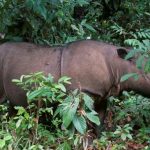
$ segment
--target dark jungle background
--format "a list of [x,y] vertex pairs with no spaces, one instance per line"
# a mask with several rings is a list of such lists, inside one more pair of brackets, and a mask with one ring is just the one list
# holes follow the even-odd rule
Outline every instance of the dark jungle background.
[[[137,62],[138,67],[143,61],[143,56],[150,56],[150,0],[0,0],[0,39],[1,43],[8,41],[23,41],[32,42],[38,44],[46,44],[51,46],[64,44],[70,42],[83,39],[93,39],[136,49],[141,55]],[[71,99],[83,99],[85,107],[89,105],[85,102],[92,103],[92,100],[85,94],[75,91],[71,95],[66,93],[65,86],[69,81],[69,78],[61,78],[59,82],[55,83],[50,75],[46,77],[41,73],[35,73],[14,81],[27,91],[30,105],[27,109],[20,107],[16,107],[18,113],[13,117],[9,118],[8,113],[8,103],[0,104],[0,149],[17,150],[36,150],[55,149],[60,150],[83,149],[87,149],[88,137],[90,134],[87,128],[89,121],[98,124],[96,114],[93,114],[86,119],[83,117],[76,119],[78,121],[73,121],[78,112],[77,109],[71,111],[70,108],[71,103],[77,104],[77,102]],[[109,98],[107,113],[107,116],[104,122],[105,127],[102,131],[99,138],[95,138],[92,145],[95,149],[104,150],[150,150],[150,99],[141,96],[131,91],[130,93],[125,92],[119,97],[113,97]],[[40,91],[37,95],[37,91],[38,90],[44,87],[51,88],[48,100],[52,103],[59,102],[66,112],[62,112],[58,108],[56,113],[53,106],[40,108],[32,103],[36,99],[37,101],[41,100],[46,101],[46,97],[43,96],[45,91]],[[46,125],[39,123],[39,117],[45,112],[49,114],[50,118],[48,124]],[[146,73],[150,72],[150,61],[149,59],[145,66],[145,71]],[[66,130],[61,125],[62,121],[70,125]],[[65,117],[68,111],[71,115],[64,121],[64,115]],[[35,83],[36,85],[32,90],[29,88],[31,84]],[[63,101],[64,94],[67,98]],[[78,103],[79,106],[83,106],[83,104]],[[144,51],[138,51],[138,49],[142,49]],[[62,113],[62,115],[57,115]]]

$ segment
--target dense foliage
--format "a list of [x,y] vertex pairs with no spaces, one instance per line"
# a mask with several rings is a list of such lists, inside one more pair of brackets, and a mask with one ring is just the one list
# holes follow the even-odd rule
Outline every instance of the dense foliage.
[[[59,79],[58,82],[54,82],[54,79],[51,75],[45,76],[40,72],[21,76],[20,79],[14,79],[13,82],[22,88],[27,91],[27,96],[29,105],[26,109],[22,107],[15,107],[17,114],[13,117],[9,118],[8,113],[8,108],[7,104],[3,105],[0,105],[0,142],[0,149],[28,149],[33,150],[40,149],[38,150],[49,149],[65,150],[78,149],[87,149],[88,144],[93,138],[94,133],[91,129],[94,127],[92,123],[96,125],[101,125],[97,114],[93,109],[93,100],[89,96],[82,92],[77,90],[73,91],[68,94],[66,91],[65,84],[70,84],[70,78],[64,76]],[[119,99],[111,97],[105,121],[105,129],[108,129],[102,132],[100,138],[94,140],[91,146],[101,150],[109,148],[116,150],[120,150],[129,148],[134,149],[138,148],[147,150],[150,143],[150,129],[149,127],[150,103],[148,99],[140,96],[135,97],[133,93],[124,92],[121,98]],[[93,127],[88,129],[89,126]]]
[[150,5],[148,0],[135,0],[133,2],[126,0],[119,2],[119,0],[114,1],[112,0],[98,0],[100,1],[92,0],[73,0],[71,1],[65,0],[10,0],[2,0],[0,3],[0,32],[4,33],[7,40],[14,40],[18,41],[22,40],[33,41],[37,43],[58,44],[79,39],[91,38],[114,42],[117,43],[123,43],[125,39],[129,38],[133,38],[131,33],[143,31],[146,35],[150,33],[146,30],[149,28],[150,21],[149,19],[150,15],[149,11]]
[[[22,107],[14,107],[18,112],[15,117],[8,120],[8,109],[5,105],[0,105],[1,117],[1,125],[0,123],[1,130],[0,149],[4,149],[8,147],[12,149],[60,149],[64,146],[63,150],[66,147],[69,147],[66,149],[76,148],[80,148],[83,143],[85,150],[90,137],[90,131],[88,131],[87,126],[92,122],[95,124],[99,125],[100,123],[97,113],[93,109],[93,101],[88,95],[77,90],[73,91],[68,94],[66,92],[65,84],[70,84],[70,78],[64,76],[59,79],[57,83],[53,81],[55,80],[50,74],[46,77],[40,72],[28,75],[23,75],[19,80],[15,79],[12,81],[22,88],[27,91],[27,96],[29,105],[26,109]],[[57,142],[60,144],[59,146]]]
[[[127,60],[136,54],[140,57],[136,60],[137,67],[141,68],[146,57],[145,70],[146,73],[150,72],[150,22],[150,4],[149,0],[93,0],[0,0],[0,38],[1,42],[10,41],[27,41],[42,44],[54,45],[82,39],[96,39],[112,43],[119,45],[132,46],[133,50],[126,56]],[[18,111],[17,115],[9,119],[7,111],[8,111],[7,105],[0,105],[1,114],[0,119],[0,149],[56,149],[60,150],[79,149],[86,148],[90,133],[87,128],[91,123],[100,124],[96,114],[92,107],[93,103],[90,97],[77,90],[70,94],[66,93],[64,84],[69,83],[68,78],[61,78],[58,83],[53,82],[52,76],[44,77],[42,73],[38,73],[30,75],[24,76],[19,80],[14,80],[17,84],[26,90],[30,105],[26,110],[21,107],[15,107]],[[93,144],[96,148],[101,150],[106,149],[118,150],[127,149],[150,149],[150,103],[149,99],[140,96],[133,93],[128,93],[124,92],[120,98],[110,98],[105,125],[106,131],[103,132],[99,139],[95,139]],[[48,119],[48,124],[44,125],[40,124],[40,116],[45,115],[45,112]],[[135,74],[124,75],[122,81],[134,76]],[[29,88],[31,84],[37,84],[33,89]],[[35,100],[38,105],[34,105]],[[47,102],[51,104],[49,108]],[[74,106],[72,110],[68,108]],[[60,105],[56,111],[57,105]],[[41,107],[42,100],[42,105],[47,107]],[[47,90],[51,87],[51,91]],[[68,110],[70,115],[67,115]]]

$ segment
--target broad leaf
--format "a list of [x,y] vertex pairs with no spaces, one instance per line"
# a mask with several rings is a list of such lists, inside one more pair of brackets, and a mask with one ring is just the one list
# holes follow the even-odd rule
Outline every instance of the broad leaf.
[[86,106],[87,107],[92,111],[94,107],[93,104],[94,103],[91,97],[84,93],[83,98],[84,101]]
[[16,83],[20,83],[20,80],[16,79],[12,79],[12,82]]
[[126,60],[132,58],[134,55],[135,57],[136,51],[134,49],[130,51],[129,51],[127,55],[125,57]]
[[68,142],[65,142],[63,145],[63,150],[71,150],[71,147]]
[[150,72],[150,58],[146,63],[144,69],[145,72],[148,73]]
[[83,116],[79,116],[75,115],[73,121],[73,125],[75,126],[76,130],[82,134],[84,134],[86,131],[87,127],[85,118]]
[[96,30],[90,25],[86,23],[82,25],[84,26],[89,30],[93,32],[96,32]]
[[84,5],[86,5],[90,3],[86,0],[77,0],[77,3],[82,7]]
[[63,110],[63,106],[61,105],[59,105],[54,114],[53,117],[56,117],[59,113],[61,117],[63,114],[62,115]]
[[17,121],[16,126],[16,128],[20,127],[21,124],[23,120],[23,118],[21,118]]
[[67,108],[63,113],[63,123],[66,128],[69,126],[74,118],[75,114],[77,110],[77,108],[79,104],[79,98],[75,98],[73,103],[72,101],[70,105],[68,102],[68,107]]
[[26,112],[25,108],[21,106],[15,106],[15,109],[18,110],[17,114],[18,116],[21,115]]
[[142,67],[144,59],[144,55],[143,55],[139,57],[136,62],[136,65],[140,70]]
[[86,115],[89,120],[97,125],[100,125],[100,121],[98,116],[95,116],[91,111],[90,113],[86,113]]
[[120,81],[123,82],[127,80],[132,77],[133,78],[136,80],[138,79],[138,74],[136,73],[128,73],[130,74],[126,74],[122,76]]
[[64,85],[60,83],[59,82],[58,87],[64,92],[66,92],[66,89]]
[[132,140],[132,135],[130,134],[128,134],[127,137]]
[[43,94],[44,89],[42,88],[39,89],[34,91],[28,94],[27,96],[29,100],[33,100],[35,98],[39,96],[41,96],[42,92]]
[[61,77],[58,81],[58,83],[62,83],[62,82],[70,84],[72,83],[68,80],[71,80],[71,78],[66,76]]
[[0,149],[2,149],[5,145],[6,144],[5,141],[6,140],[0,139]]
[[124,141],[125,141],[127,137],[126,134],[122,133],[121,135],[121,139]]
[[60,144],[56,150],[71,150],[71,147],[68,142],[63,142],[65,143]]
[[79,30],[76,26],[72,24],[71,26],[73,30],[79,31],[77,30]]
[[12,136],[10,135],[6,135],[4,138],[5,141],[8,141],[12,139]]

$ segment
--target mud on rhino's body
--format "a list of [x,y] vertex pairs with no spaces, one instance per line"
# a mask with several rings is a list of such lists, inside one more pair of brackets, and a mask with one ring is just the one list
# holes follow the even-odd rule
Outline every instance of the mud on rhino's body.
[[1,102],[4,95],[6,95],[10,101],[11,105],[19,105],[26,106],[27,104],[25,93],[21,89],[11,82],[13,78],[14,79],[19,78],[23,74],[27,74],[35,72],[42,71],[47,74],[50,73],[54,76],[56,80],[61,76],[66,75],[72,78],[72,83],[69,89],[81,88],[82,90],[87,92],[98,98],[96,101],[99,106],[97,105],[99,109],[103,106],[104,102],[102,101],[107,97],[113,95],[118,95],[120,91],[125,90],[134,90],[144,95],[149,96],[150,94],[150,82],[148,78],[144,75],[141,76],[138,81],[131,79],[123,83],[120,83],[120,79],[122,75],[127,73],[134,72],[141,74],[140,70],[136,69],[135,65],[128,61],[124,60],[120,57],[121,51],[117,51],[118,47],[96,41],[88,40],[84,40],[70,43],[63,47],[48,47],[38,46],[34,44],[28,43],[5,43],[0,46],[0,94]]

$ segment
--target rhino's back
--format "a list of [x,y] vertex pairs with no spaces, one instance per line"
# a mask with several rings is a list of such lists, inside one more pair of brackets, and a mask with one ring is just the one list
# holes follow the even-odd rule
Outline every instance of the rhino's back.
[[51,74],[57,77],[57,74],[60,74],[60,68],[59,70],[60,64],[60,58],[61,48],[55,47],[57,48],[53,48],[41,46],[29,43],[10,43],[10,44],[6,46],[7,51],[6,52],[4,64],[5,64],[5,71],[6,73],[8,68],[11,74],[14,72],[26,74],[26,73],[30,73],[40,71],[47,73],[51,72]]
[[[97,94],[103,97],[109,89],[113,81],[110,80],[110,75],[111,77],[110,71],[108,67],[107,60],[108,57],[113,59],[113,57],[117,57],[115,49],[117,47],[111,45],[95,41],[89,40],[86,40],[82,41],[74,42],[72,43],[67,45],[63,52],[62,59],[62,75],[67,75],[73,78],[71,87],[81,88],[83,90],[88,91],[94,94]],[[111,56],[106,56],[105,54],[109,52],[110,54],[111,52]]]

